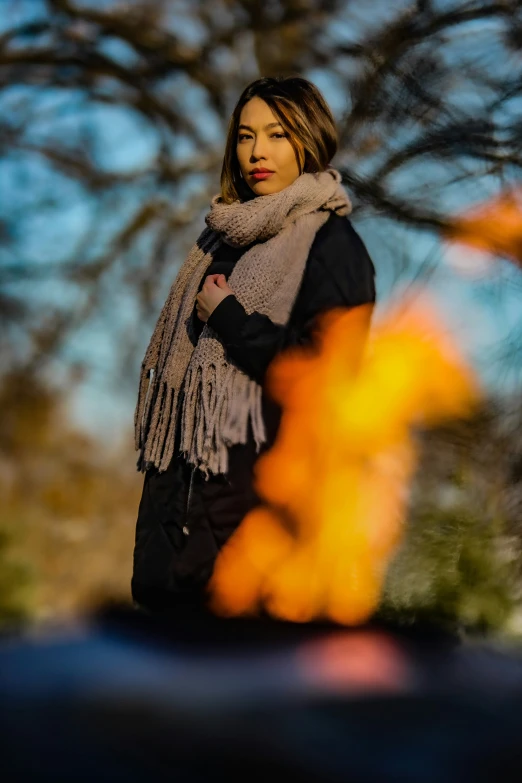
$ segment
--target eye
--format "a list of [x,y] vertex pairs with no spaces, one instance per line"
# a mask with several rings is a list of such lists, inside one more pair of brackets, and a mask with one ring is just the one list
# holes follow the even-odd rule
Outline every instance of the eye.
[[[288,136],[288,134],[286,133],[279,133],[281,132],[272,134],[271,138],[284,138]],[[245,138],[250,138],[250,134],[247,134],[243,133],[238,135],[238,141],[240,141]]]

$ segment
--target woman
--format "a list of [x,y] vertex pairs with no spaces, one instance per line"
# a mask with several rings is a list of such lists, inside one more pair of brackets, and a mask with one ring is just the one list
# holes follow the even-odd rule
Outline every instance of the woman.
[[260,502],[253,488],[253,463],[276,439],[281,411],[264,390],[265,373],[274,356],[291,345],[311,343],[317,314],[337,306],[350,307],[375,301],[374,268],[367,251],[346,215],[352,210],[337,171],[328,165],[337,150],[336,124],[323,97],[313,84],[299,76],[257,79],[244,90],[231,117],[221,176],[221,193],[212,199],[205,227],[177,275],[157,323],[142,365],[139,396],[135,414],[136,448],[140,450],[137,468],[145,473],[136,530],[132,592],[135,603],[151,611],[184,605],[204,605],[206,587],[218,552],[248,511]]

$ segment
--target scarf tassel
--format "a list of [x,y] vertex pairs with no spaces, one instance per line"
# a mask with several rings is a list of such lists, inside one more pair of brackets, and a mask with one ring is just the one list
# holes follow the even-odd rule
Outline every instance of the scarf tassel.
[[248,422],[251,417],[256,441],[256,452],[266,439],[265,431],[261,408],[261,387],[243,373],[234,372],[234,368],[225,365],[221,367],[212,364],[207,367],[189,367],[185,379],[185,392],[182,409],[182,437],[181,450],[188,462],[199,468],[208,480],[209,474],[228,473],[228,447],[237,443],[246,444],[248,435]]

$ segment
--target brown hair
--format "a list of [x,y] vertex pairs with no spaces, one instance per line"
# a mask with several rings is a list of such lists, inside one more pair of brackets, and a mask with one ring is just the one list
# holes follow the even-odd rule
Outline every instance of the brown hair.
[[289,140],[294,148],[299,165],[300,174],[304,172],[315,173],[326,169],[337,150],[338,137],[335,121],[328,105],[317,87],[305,78],[294,76],[262,77],[247,86],[243,91],[233,111],[229,124],[221,175],[221,197],[224,203],[231,203],[236,200],[248,200],[255,196],[242,177],[236,150],[239,121],[243,106],[254,97],[259,97],[268,104],[289,136]]

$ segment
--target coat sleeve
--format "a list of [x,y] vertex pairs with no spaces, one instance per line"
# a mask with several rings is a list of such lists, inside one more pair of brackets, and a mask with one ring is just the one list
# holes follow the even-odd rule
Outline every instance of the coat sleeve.
[[256,311],[248,314],[234,295],[230,294],[222,300],[209,317],[207,324],[215,330],[223,342],[228,356],[238,367],[262,385],[269,365],[278,352],[292,345],[311,343],[316,319],[320,313],[338,306],[351,307],[375,301],[374,266],[362,240],[348,220],[342,220],[333,233],[328,235],[318,248],[312,248],[308,262],[306,283],[298,296],[300,316],[293,325],[277,325],[267,316]]

